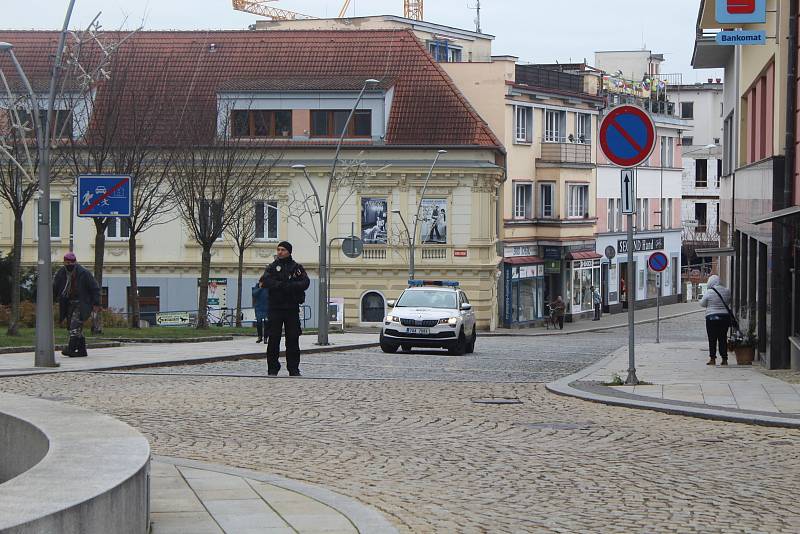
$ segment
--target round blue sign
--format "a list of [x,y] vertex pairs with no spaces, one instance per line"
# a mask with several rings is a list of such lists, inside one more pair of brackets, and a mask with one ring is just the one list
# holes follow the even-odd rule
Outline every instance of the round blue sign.
[[663,272],[667,267],[669,263],[668,257],[664,253],[660,252],[654,252],[649,256],[648,261],[648,265],[651,270],[657,272]]

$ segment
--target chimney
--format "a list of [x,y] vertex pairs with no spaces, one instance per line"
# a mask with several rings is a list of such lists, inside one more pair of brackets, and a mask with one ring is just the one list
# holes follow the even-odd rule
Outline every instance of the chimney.
[[713,78],[708,78],[708,83],[713,83]]
[[720,78],[716,78],[716,83],[721,83],[721,79]]

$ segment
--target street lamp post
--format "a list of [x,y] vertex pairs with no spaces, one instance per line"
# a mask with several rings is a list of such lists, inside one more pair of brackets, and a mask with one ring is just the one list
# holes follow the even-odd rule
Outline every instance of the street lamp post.
[[38,226],[37,233],[38,238],[36,324],[35,367],[58,367],[55,361],[53,332],[54,324],[52,307],[53,295],[51,280],[50,204],[50,176],[49,155],[50,133],[54,110],[54,103],[67,29],[76,0],[70,0],[58,43],[49,85],[47,114],[43,124],[40,118],[37,97],[22,67],[15,56],[12,43],[0,42],[0,52],[7,52],[31,100],[32,118],[37,140],[39,193]]
[[304,165],[296,165],[292,168],[302,169],[306,178],[310,185],[316,200],[320,218],[319,253],[318,259],[319,269],[318,320],[318,336],[317,345],[329,345],[328,289],[327,240],[327,225],[330,212],[329,207],[336,169],[343,142],[350,122],[368,86],[380,83],[378,79],[366,79],[360,92],[350,111],[338,140],[325,196],[325,200],[323,204],[311,180],[308,175]]
[[[437,154],[432,163],[427,174],[418,202],[413,228],[413,232],[410,236],[409,240],[410,246],[409,269],[409,277],[411,280],[415,279],[415,249],[418,225],[422,203],[430,179],[434,168],[442,155],[448,152],[445,150],[438,150]],[[408,234],[408,230],[406,226],[406,230]]]

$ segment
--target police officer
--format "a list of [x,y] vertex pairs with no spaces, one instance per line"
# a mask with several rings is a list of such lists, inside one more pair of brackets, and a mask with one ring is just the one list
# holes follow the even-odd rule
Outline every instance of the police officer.
[[66,326],[69,333],[68,347],[62,351],[63,355],[71,357],[87,357],[85,336],[82,331],[83,323],[90,317],[92,312],[100,310],[100,289],[92,274],[82,266],[78,264],[74,252],[69,252],[63,258],[64,264],[55,275],[53,284],[54,298],[59,302],[59,315],[60,321],[66,320]]
[[311,285],[304,267],[292,259],[292,245],[285,240],[277,244],[277,259],[267,267],[262,279],[269,292],[269,338],[267,352],[268,375],[277,376],[280,366],[278,357],[282,330],[284,330],[286,351],[286,363],[290,376],[301,376],[299,368],[300,357],[299,338],[301,331],[299,312],[299,305],[305,301],[305,290]]

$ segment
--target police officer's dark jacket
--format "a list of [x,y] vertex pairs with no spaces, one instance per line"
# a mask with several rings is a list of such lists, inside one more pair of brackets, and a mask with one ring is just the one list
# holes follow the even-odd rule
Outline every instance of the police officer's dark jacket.
[[295,310],[304,300],[304,294],[310,283],[308,276],[302,265],[294,261],[291,256],[281,259],[277,259],[267,266],[263,278],[269,291],[269,304],[270,310]]

